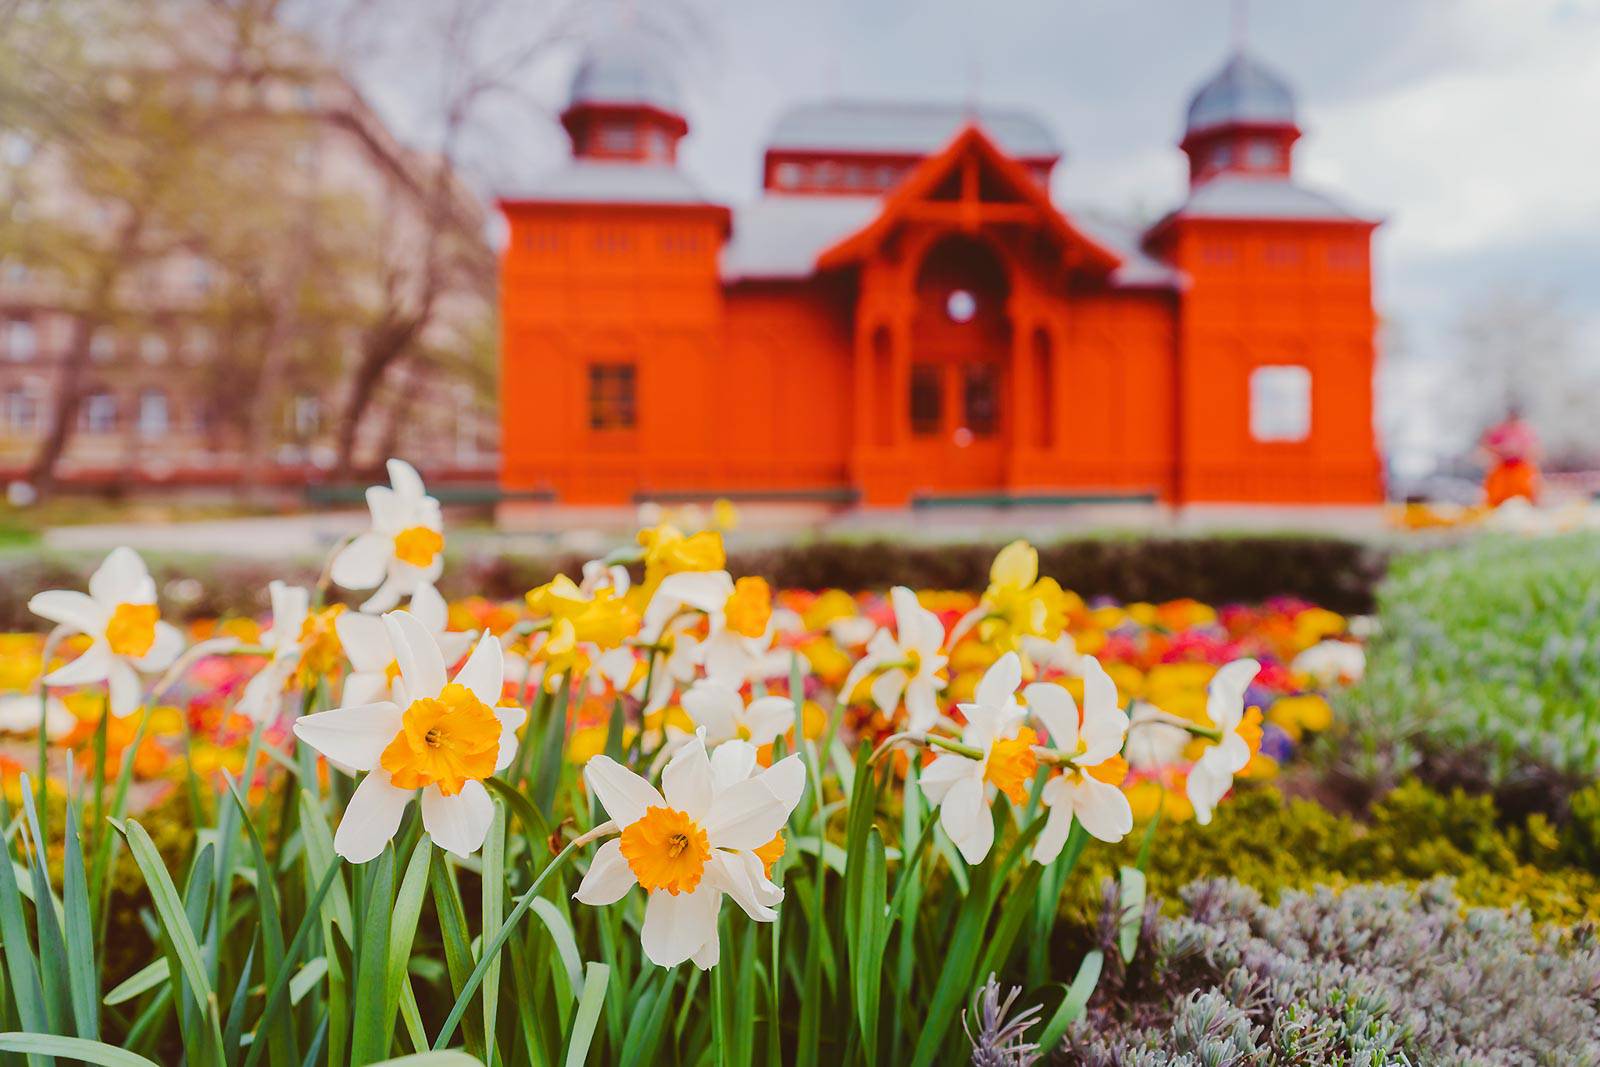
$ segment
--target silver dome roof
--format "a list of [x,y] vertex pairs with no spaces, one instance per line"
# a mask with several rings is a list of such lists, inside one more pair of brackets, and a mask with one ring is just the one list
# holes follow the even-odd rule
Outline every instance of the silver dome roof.
[[1238,52],[1194,95],[1188,108],[1187,127],[1189,132],[1231,123],[1293,124],[1295,120],[1295,104],[1293,92],[1280,76],[1250,56]]
[[676,78],[663,54],[664,46],[638,33],[622,33],[607,37],[588,47],[579,64],[572,83],[570,104],[643,104],[682,114],[683,104]]

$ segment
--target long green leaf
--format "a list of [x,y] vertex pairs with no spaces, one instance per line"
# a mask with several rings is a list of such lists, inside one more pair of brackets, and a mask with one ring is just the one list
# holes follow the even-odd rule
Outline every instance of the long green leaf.
[[38,1055],[56,1056],[102,1067],[162,1067],[156,1062],[134,1053],[96,1041],[78,1038],[23,1032],[0,1033],[0,1051]]
[[388,957],[391,911],[393,904],[394,849],[391,845],[385,847],[364,885],[363,911],[353,1010],[351,1018],[351,1067],[363,1067],[386,1055],[392,1042],[392,1030],[383,1014],[388,977]]
[[161,926],[206,1021],[206,1039],[213,1047],[209,1050],[219,1066],[223,1061],[223,1053],[219,1007],[200,953],[199,946],[175,887],[167,873],[162,858],[148,834],[136,820],[129,819],[124,823],[113,823],[122,834],[144,879]]
[[[503,919],[505,888],[505,853],[507,822],[507,804],[497,798],[494,802],[490,828],[483,847],[483,872],[481,880],[481,929],[486,930],[497,927]],[[488,1056],[485,1061],[493,1063],[499,1058],[496,1037],[500,991],[501,960],[499,952],[486,953],[487,966],[483,983],[483,1025]]]
[[424,832],[414,848],[401,883],[390,926],[388,959],[382,1019],[386,1028],[392,1028],[402,997],[402,986],[407,982],[407,968],[428,884],[429,869],[432,863],[433,845],[430,837]]
[[66,1027],[70,1001],[68,965],[65,943],[53,891],[50,885],[44,850],[45,844],[28,775],[24,772],[20,775],[21,796],[26,822],[26,836],[31,842],[32,857],[29,867],[35,906],[35,922],[45,1010],[50,1032],[59,1033]]
[[1040,1048],[1048,1055],[1060,1042],[1070,1024],[1081,1016],[1098,982],[1104,962],[1103,953],[1095,949],[1084,956],[1077,973],[1063,1000],[1047,1023],[1039,1041]]
[[69,798],[66,810],[63,880],[63,900],[66,950],[72,1003],[78,1036],[90,1040],[99,1040],[99,975],[94,954],[94,933],[76,802]]
[[580,996],[568,1040],[565,1062],[566,1067],[582,1067],[586,1060],[603,1005],[611,971],[606,965],[598,962],[589,962],[586,967]]

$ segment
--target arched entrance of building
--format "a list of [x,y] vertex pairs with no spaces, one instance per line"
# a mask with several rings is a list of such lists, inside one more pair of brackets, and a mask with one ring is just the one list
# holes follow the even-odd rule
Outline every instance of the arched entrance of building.
[[999,487],[1003,477],[1004,442],[1011,413],[1006,410],[1008,360],[1011,347],[1011,326],[1007,315],[1008,281],[1004,266],[987,242],[954,234],[932,244],[916,276],[909,379],[910,448],[914,481],[926,471],[926,490],[980,491]]

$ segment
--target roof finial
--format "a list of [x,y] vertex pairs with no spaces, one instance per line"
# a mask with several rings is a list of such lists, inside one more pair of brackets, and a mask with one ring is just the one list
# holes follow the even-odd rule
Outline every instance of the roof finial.
[[1237,54],[1242,54],[1245,50],[1248,36],[1249,0],[1232,0],[1232,41],[1233,51]]
[[978,119],[982,69],[976,41],[976,34],[968,36],[966,43],[968,75],[967,98],[965,102],[968,121],[975,123]]

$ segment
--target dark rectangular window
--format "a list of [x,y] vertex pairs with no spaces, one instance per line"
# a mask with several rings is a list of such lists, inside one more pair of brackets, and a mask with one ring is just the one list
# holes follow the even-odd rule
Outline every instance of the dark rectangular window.
[[591,363],[589,367],[589,423],[592,430],[633,429],[636,425],[636,369],[632,363]]
[[978,436],[993,436],[999,429],[999,367],[990,363],[973,363],[965,367],[964,396],[965,427]]
[[942,425],[943,392],[941,367],[936,364],[914,364],[911,369],[910,413],[913,434],[930,435],[939,433]]

